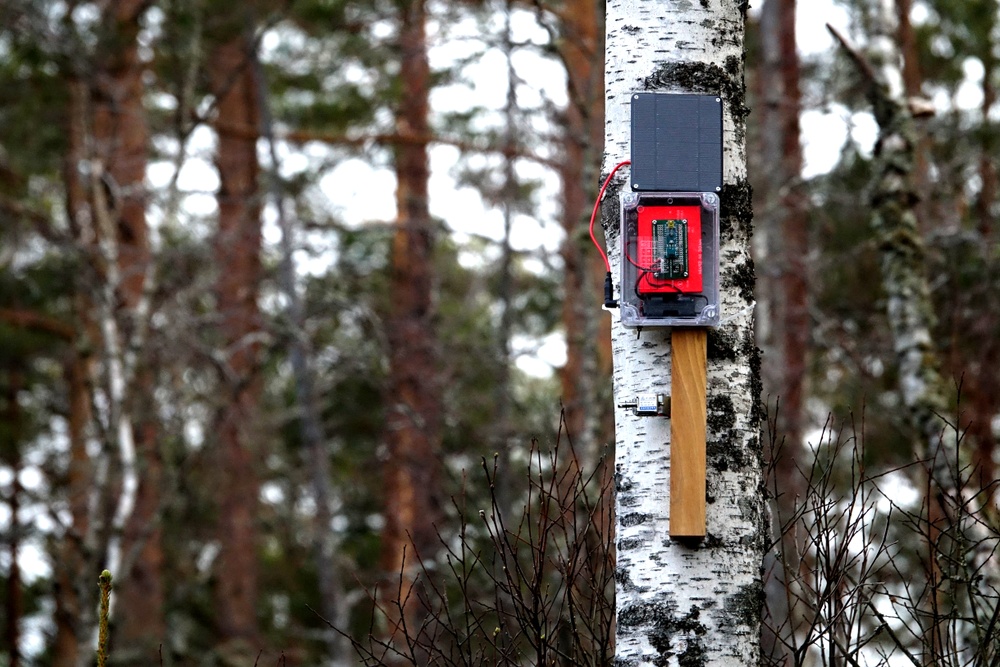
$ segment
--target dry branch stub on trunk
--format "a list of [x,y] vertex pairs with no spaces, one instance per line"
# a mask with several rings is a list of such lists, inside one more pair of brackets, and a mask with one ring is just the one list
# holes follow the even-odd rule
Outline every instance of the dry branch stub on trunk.
[[[694,543],[669,538],[670,421],[662,418],[640,417],[622,409],[616,413],[617,565],[617,626],[616,659],[620,665],[667,664],[704,665],[757,664],[762,590],[760,571],[765,541],[761,456],[758,434],[760,381],[759,358],[752,331],[754,274],[749,247],[751,228],[750,190],[746,178],[743,48],[744,16],[737,1],[722,0],[637,3],[612,0],[607,5],[606,118],[605,173],[630,154],[630,97],[637,92],[702,93],[723,98],[723,170],[719,244],[721,325],[707,333],[707,411],[706,538]],[[670,394],[670,331],[665,329],[626,329],[613,310],[614,390],[617,404],[641,394]],[[620,275],[618,193],[627,181],[618,176],[603,203],[602,220],[609,245],[612,275]]]

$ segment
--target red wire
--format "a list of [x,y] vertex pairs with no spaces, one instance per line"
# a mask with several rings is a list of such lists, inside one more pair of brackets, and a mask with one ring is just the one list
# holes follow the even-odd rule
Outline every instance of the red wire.
[[630,165],[630,160],[626,160],[617,164],[611,171],[605,180],[596,199],[590,221],[589,227],[590,237],[593,243],[600,253],[604,261],[608,273],[610,273],[610,263],[606,251],[598,242],[594,234],[594,225],[599,208],[606,189],[613,177],[620,168],[626,165]]

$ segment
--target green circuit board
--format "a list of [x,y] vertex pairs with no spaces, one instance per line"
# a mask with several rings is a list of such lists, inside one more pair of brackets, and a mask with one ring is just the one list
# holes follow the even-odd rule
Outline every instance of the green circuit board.
[[687,278],[689,274],[688,263],[688,225],[687,220],[681,219],[652,220],[652,247],[653,273],[656,279],[665,280],[673,280]]

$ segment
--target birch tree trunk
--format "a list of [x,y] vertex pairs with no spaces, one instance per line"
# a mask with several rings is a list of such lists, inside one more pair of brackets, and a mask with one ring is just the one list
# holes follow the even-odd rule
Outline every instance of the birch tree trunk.
[[[662,418],[640,418],[622,410],[616,414],[617,540],[617,665],[758,665],[762,587],[760,570],[765,544],[765,519],[758,421],[760,416],[759,356],[753,338],[754,269],[750,258],[751,208],[746,172],[743,49],[745,9],[738,0],[668,0],[662,1],[608,0],[607,24],[605,171],[629,155],[630,94],[636,91],[711,93],[723,97],[724,161],[720,238],[722,326],[708,332],[708,406],[707,535],[699,544],[671,539],[668,532],[670,453],[670,421]],[[670,393],[670,341],[668,329],[625,330],[613,312],[614,385],[616,402],[639,393]],[[624,181],[620,177],[603,205],[603,221],[609,241],[613,275],[618,275],[618,202],[615,193]]]

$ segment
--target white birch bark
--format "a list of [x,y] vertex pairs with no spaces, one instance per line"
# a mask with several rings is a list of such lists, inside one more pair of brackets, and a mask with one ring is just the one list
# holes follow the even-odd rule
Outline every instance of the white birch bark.
[[[607,0],[606,119],[605,173],[630,154],[629,94],[638,91],[705,93],[720,95],[724,103],[724,187],[722,191],[720,273],[723,325],[708,334],[708,416],[707,537],[697,544],[669,538],[670,421],[666,419],[637,417],[622,409],[616,414],[617,546],[617,665],[756,665],[759,661],[759,636],[762,589],[760,569],[765,545],[765,521],[759,436],[759,358],[753,335],[753,266],[750,257],[750,190],[746,180],[745,117],[743,71],[744,5],[738,0]],[[614,387],[616,403],[640,393],[670,393],[670,331],[663,329],[624,329],[613,312]],[[618,276],[618,191],[626,179],[621,176],[603,204],[603,221],[608,237],[613,275]]]
[[968,481],[966,454],[961,451],[961,431],[945,417],[955,410],[949,406],[950,387],[942,372],[934,340],[935,314],[927,270],[926,247],[919,231],[916,209],[920,197],[914,172],[917,138],[914,114],[920,112],[919,100],[904,101],[873,69],[836,31],[831,30],[861,74],[880,131],[872,162],[871,228],[880,252],[880,268],[890,334],[897,368],[897,390],[905,410],[902,415],[915,438],[915,454],[928,460],[930,477],[934,485],[929,512],[930,534],[944,533],[935,537],[934,554],[942,575],[942,589],[962,583],[973,588],[984,599],[992,599],[1000,581],[1000,560],[994,557],[1000,546],[996,531],[982,517],[984,497]]
[[133,423],[126,401],[128,359],[114,312],[118,287],[121,283],[116,231],[102,181],[103,166],[99,160],[93,160],[91,167],[91,189],[94,200],[94,218],[100,232],[93,235],[98,239],[106,275],[100,307],[100,321],[105,353],[106,393],[108,433],[115,435],[120,454],[122,469],[121,493],[112,521],[113,531],[108,550],[108,568],[114,572],[122,572],[123,553],[121,535],[128,520],[134,510],[139,483]]

